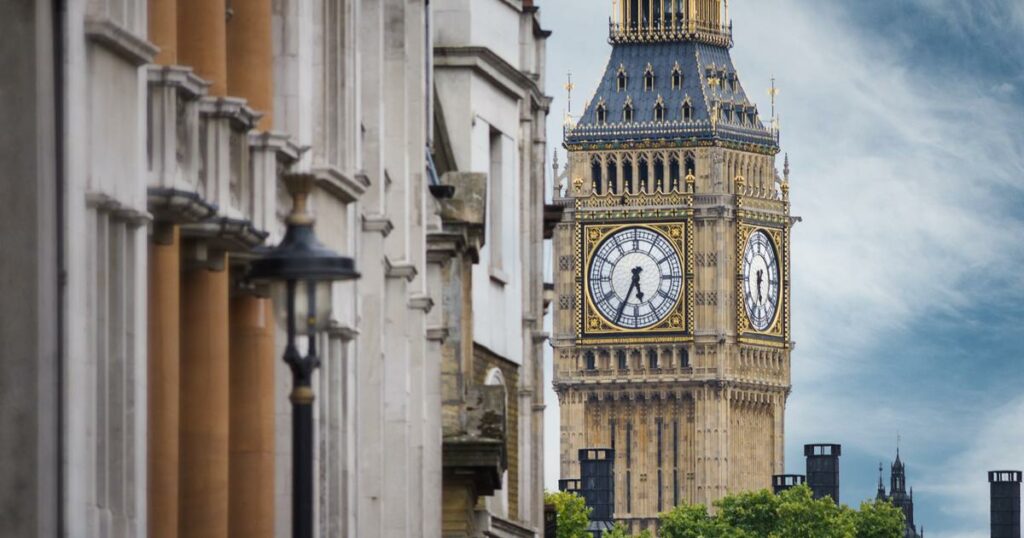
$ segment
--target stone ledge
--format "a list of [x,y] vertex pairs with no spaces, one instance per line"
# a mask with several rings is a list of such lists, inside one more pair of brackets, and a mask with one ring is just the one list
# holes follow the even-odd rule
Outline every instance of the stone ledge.
[[159,51],[158,47],[129,31],[108,18],[88,17],[85,22],[85,34],[89,40],[105,48],[111,52],[127,60],[137,67],[150,63]]

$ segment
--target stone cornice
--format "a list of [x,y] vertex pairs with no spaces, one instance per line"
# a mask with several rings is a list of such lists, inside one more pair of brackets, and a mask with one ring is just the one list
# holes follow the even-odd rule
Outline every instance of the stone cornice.
[[148,84],[153,85],[159,85],[177,88],[188,97],[197,98],[205,96],[211,83],[198,76],[191,67],[181,66],[168,66],[150,65],[147,72]]
[[263,114],[247,106],[247,101],[241,98],[231,97],[214,97],[208,96],[200,99],[200,113],[207,117],[228,119],[247,130],[255,126]]
[[129,31],[108,18],[87,17],[85,23],[85,34],[90,41],[102,46],[111,52],[127,60],[137,67],[151,62],[159,51],[158,47]]
[[522,99],[529,97],[535,106],[548,112],[553,98],[544,94],[533,77],[517,68],[488,48],[476,46],[464,46],[460,47],[435,47],[434,52],[434,64],[436,68],[470,68],[496,85],[501,90],[513,98]]
[[368,180],[364,182],[364,176],[346,174],[336,167],[329,165],[312,167],[311,173],[316,177],[317,185],[322,189],[346,204],[355,202],[364,194],[369,186]]

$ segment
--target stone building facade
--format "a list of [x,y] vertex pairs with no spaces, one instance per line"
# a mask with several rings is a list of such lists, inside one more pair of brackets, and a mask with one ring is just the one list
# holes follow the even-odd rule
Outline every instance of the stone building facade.
[[773,125],[763,123],[731,60],[732,33],[726,1],[649,1],[614,2],[609,39],[613,46],[607,69],[580,117],[569,122],[565,130],[566,166],[557,172],[555,201],[564,211],[554,231],[555,294],[557,298],[552,339],[555,361],[554,383],[561,409],[561,478],[578,479],[580,448],[614,448],[615,517],[635,530],[655,527],[658,514],[683,502],[707,504],[731,492],[770,487],[772,475],[783,472],[784,409],[790,386],[789,250],[791,225],[788,174],[777,173],[778,136]]
[[[268,537],[291,533],[291,375],[281,358],[285,338],[267,293],[246,280],[247,267],[259,247],[278,243],[291,202],[282,178],[299,173],[316,182],[311,204],[320,241],[355,260],[362,279],[334,285],[331,328],[316,336],[322,364],[316,376],[316,532],[325,537],[535,536],[542,528],[542,264],[541,253],[547,99],[543,92],[544,33],[533,1],[355,0],[44,0],[11,4],[0,28],[10,38],[1,49],[4,132],[0,152],[7,168],[0,180],[0,282],[9,299],[0,306],[0,411],[9,427],[0,436],[0,480],[5,532],[19,536]],[[493,244],[500,244],[503,274],[490,273]],[[485,193],[500,176],[500,208]],[[481,34],[454,25],[500,23]],[[463,495],[463,511],[448,510],[451,495]]]

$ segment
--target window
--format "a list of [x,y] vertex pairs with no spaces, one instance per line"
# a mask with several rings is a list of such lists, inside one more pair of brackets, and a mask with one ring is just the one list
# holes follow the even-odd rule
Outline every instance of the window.
[[618,350],[616,354],[617,357],[618,367],[619,370],[624,370],[628,369],[627,356],[625,350]]
[[648,63],[644,74],[644,91],[653,91],[654,87],[655,78],[652,65]]
[[602,167],[600,157],[596,155],[592,158],[591,181],[593,189],[596,194],[601,194],[603,185],[602,184]]
[[684,368],[690,367],[689,360],[688,352],[687,348],[680,348],[680,366]]
[[649,368],[653,370],[659,368],[658,354],[656,349],[649,349],[648,352],[648,358]]
[[630,158],[626,157],[623,161],[623,174],[624,184],[623,193],[633,193],[633,164]]
[[695,177],[695,158],[693,153],[687,153],[685,160],[685,170],[687,176],[694,175]]
[[490,167],[488,191],[490,204],[487,217],[487,225],[489,229],[487,242],[489,251],[491,277],[500,282],[508,281],[503,271],[504,252],[505,246],[503,241],[504,229],[505,179],[503,175],[505,171],[504,146],[504,137],[501,132],[492,128],[490,132]]
[[607,121],[607,110],[604,104],[602,103],[597,106],[596,111],[596,120],[598,124],[605,124]]
[[616,79],[616,83],[617,91],[624,91],[627,89],[628,81],[628,77],[625,70],[624,66],[620,64],[617,74]]
[[634,117],[633,110],[633,106],[631,101],[627,101],[623,108],[623,122],[628,123],[632,122]]
[[676,90],[681,88],[683,84],[683,76],[681,72],[679,64],[677,62],[673,70],[671,79],[672,89]]
[[654,121],[661,122],[665,120],[665,108],[663,103],[659,100],[655,105],[654,110]]
[[682,115],[684,121],[692,121],[693,117],[693,107],[688,97],[684,102],[682,108]]
[[662,157],[660,154],[655,156],[653,169],[654,171],[654,191],[663,191],[664,187],[664,177],[665,171],[664,162]]
[[669,174],[669,190],[674,191],[679,189],[680,179],[680,164],[678,158],[674,155],[670,159]]
[[639,188],[640,192],[648,192],[649,182],[649,170],[647,157],[643,154],[638,161],[639,177]]
[[609,158],[606,165],[607,175],[608,192],[612,194],[617,193],[617,177],[618,175],[616,158]]
[[587,370],[592,371],[596,369],[596,361],[594,353],[592,351],[588,351],[585,355],[585,366]]

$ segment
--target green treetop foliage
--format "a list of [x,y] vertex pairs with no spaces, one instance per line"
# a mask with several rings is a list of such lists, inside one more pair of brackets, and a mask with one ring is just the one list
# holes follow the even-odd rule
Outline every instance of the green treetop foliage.
[[659,538],[903,538],[904,514],[887,501],[864,502],[858,512],[844,506],[838,506],[829,498],[814,500],[810,488],[804,485],[774,495],[767,490],[731,495],[715,502],[716,514],[710,515],[704,505],[683,505],[661,515]]
[[[632,536],[624,525],[620,522],[615,524],[613,529],[603,534],[602,538],[631,538]],[[644,530],[634,538],[654,538],[650,530]]]
[[583,498],[573,493],[561,492],[545,492],[544,503],[554,505],[557,513],[557,538],[593,538],[586,530],[589,524],[591,509],[587,507]]

